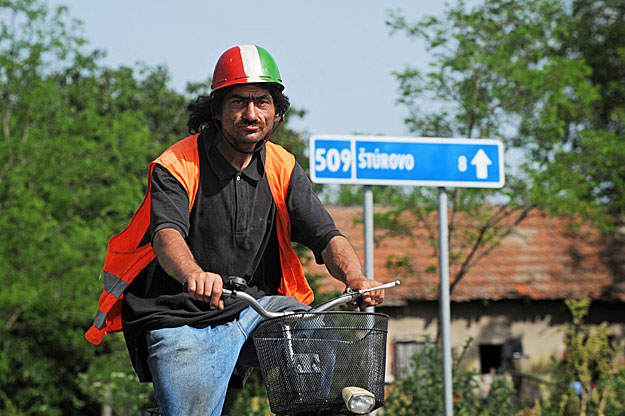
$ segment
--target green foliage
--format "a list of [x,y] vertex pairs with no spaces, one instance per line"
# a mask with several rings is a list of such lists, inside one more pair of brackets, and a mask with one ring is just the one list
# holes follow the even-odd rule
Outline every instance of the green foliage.
[[[415,370],[403,376],[401,380],[391,384],[384,410],[384,415],[395,416],[444,415],[443,400],[442,358],[439,347],[429,341],[423,344],[423,349],[415,354],[413,358]],[[458,354],[454,354],[453,367],[453,412],[457,415],[479,415],[483,416],[508,415],[515,414],[518,409],[513,401],[514,389],[506,378],[499,378],[491,385],[487,393],[483,397],[478,393],[477,372],[462,370],[461,365],[471,341],[470,339]]]
[[[104,52],[86,50],[86,41],[79,35],[80,24],[70,19],[66,8],[50,9],[42,0],[9,0],[0,2],[0,233],[0,385],[0,414],[31,415],[81,415],[98,413],[101,404],[111,404],[117,414],[134,414],[139,407],[151,401],[152,385],[137,383],[121,335],[108,336],[98,348],[86,342],[84,335],[95,315],[98,296],[104,286],[99,278],[108,239],[126,226],[145,195],[147,164],[165,148],[186,135],[186,105],[190,98],[167,87],[170,77],[164,68],[132,67],[107,68],[99,64]],[[289,147],[301,147],[296,134],[285,125],[277,136]],[[189,94],[206,93],[207,82],[188,85]]]
[[291,109],[287,115],[283,124],[276,132],[272,139],[272,141],[277,143],[284,147],[295,155],[297,161],[305,171],[308,171],[309,165],[309,160],[307,156],[306,143],[307,142],[303,141],[299,133],[289,128],[289,120],[296,118],[303,118],[305,115],[305,111],[291,108]]
[[[429,16],[414,25],[397,13],[391,13],[388,24],[391,28],[425,40],[427,50],[434,56],[433,70],[425,74],[411,67],[396,74],[400,84],[400,100],[412,111],[407,123],[414,131],[427,136],[452,137],[484,137],[501,138],[509,149],[516,148],[526,156],[519,172],[507,170],[508,180],[520,173],[527,185],[517,182],[503,193],[513,202],[540,207],[555,213],[580,216],[607,227],[615,216],[625,214],[625,205],[622,195],[624,157],[622,144],[625,132],[625,64],[622,39],[625,33],[625,12],[619,0],[594,1],[576,0],[565,2],[550,0],[532,0],[519,7],[517,2],[509,0],[486,0],[469,11],[463,1],[447,10],[443,18]],[[425,101],[436,104],[433,112],[423,111]]]
[[[584,320],[591,306],[590,299],[565,301],[572,315],[572,322],[568,324],[564,339],[566,353],[562,360],[554,360],[550,383],[545,386],[541,399],[537,400],[532,408],[526,408],[516,400],[516,393],[507,375],[497,378],[486,393],[480,393],[476,379],[477,373],[462,366],[463,359],[471,340],[467,342],[460,353],[454,355],[453,368],[453,397],[454,415],[503,415],[522,414],[536,416],[620,416],[625,415],[625,405],[622,400],[625,395],[625,344],[613,342],[607,323],[596,325],[585,325]],[[413,357],[414,367],[390,386],[384,414],[392,416],[443,415],[443,395],[442,360],[439,348],[434,343],[426,342],[422,350]]]
[[[341,185],[336,199],[335,203],[339,205],[349,206],[352,205],[363,205],[363,186],[359,185]],[[395,195],[412,191],[412,189],[402,188],[381,185],[375,187],[375,192],[373,192],[373,203],[377,205],[385,205],[394,198]]]
[[[79,374],[79,380],[80,388],[95,402],[110,406],[118,415],[136,415],[141,414],[141,410],[145,408],[147,403],[155,403],[153,396],[153,387],[151,383],[140,383],[130,364],[127,353],[124,349],[108,354],[95,357],[92,361],[88,372]],[[116,372],[114,367],[119,368]]]
[[[450,269],[453,275],[452,289],[473,265],[500,243],[534,209],[590,220],[608,230],[625,211],[623,192],[625,169],[623,103],[625,79],[622,42],[625,24],[622,2],[609,0],[597,2],[586,1],[528,0],[521,8],[515,0],[485,0],[469,8],[463,0],[448,7],[442,16],[426,16],[414,24],[398,11],[390,11],[387,24],[391,30],[424,40],[426,49],[433,59],[427,72],[411,67],[395,73],[399,84],[399,101],[410,110],[405,124],[418,135],[438,137],[496,138],[503,140],[507,151],[506,186],[500,190],[456,189],[450,192]],[[386,235],[399,235],[403,228],[425,230],[425,234],[406,236],[429,245],[437,256],[436,220],[432,215],[437,205],[436,191],[426,188],[415,188],[412,193],[396,192],[389,200],[394,209],[375,227]]]
[[[82,49],[85,43],[68,20],[66,8],[50,11],[44,3],[33,1],[5,1],[0,4],[0,118],[1,122],[0,183],[0,281],[2,285],[0,319],[0,408],[10,413],[57,415],[96,413],[103,396],[86,386],[85,381],[102,382],[95,374],[133,374],[128,360],[103,359],[110,353],[125,350],[121,337],[112,337],[97,349],[86,342],[83,335],[95,315],[97,296],[103,285],[98,281],[107,240],[125,226],[144,195],[147,162],[175,138],[184,133],[184,107],[187,99],[167,88],[168,75],[162,68],[136,70],[130,68],[108,69],[97,64],[103,53],[97,51],[86,53]],[[112,400],[120,400],[128,393],[123,384],[113,383]]]
[[625,395],[625,345],[611,342],[611,333],[606,322],[594,327],[583,323],[592,303],[589,298],[579,300],[567,300],[566,303],[572,315],[572,322],[566,330],[565,339],[566,354],[560,362],[555,363],[552,375],[552,387],[549,395],[535,406],[532,414],[539,415],[621,415],[625,414],[625,406],[621,400]]
[[252,416],[270,416],[274,414],[271,412],[267,396],[266,389],[263,382],[260,370],[254,370],[248,379],[245,386],[241,391],[236,393],[236,398],[231,401],[227,399],[223,414],[226,416],[247,415]]
[[571,35],[567,47],[582,56],[592,71],[590,77],[594,85],[599,86],[599,92],[602,98],[594,103],[591,125],[598,129],[616,133],[622,137],[625,130],[625,84],[623,80],[625,76],[625,51],[623,47],[623,39],[625,35],[625,9],[621,0],[572,0],[571,5],[571,14],[573,18],[570,30]]

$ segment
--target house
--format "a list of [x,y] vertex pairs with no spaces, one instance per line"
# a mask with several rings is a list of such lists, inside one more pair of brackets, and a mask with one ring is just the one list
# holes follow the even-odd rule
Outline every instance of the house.
[[[563,331],[571,316],[563,301],[589,296],[593,301],[586,323],[609,322],[615,338],[625,339],[625,244],[624,240],[608,242],[600,232],[587,225],[573,229],[568,219],[550,217],[534,210],[501,243],[475,264],[454,288],[451,295],[451,342],[453,348],[459,348],[471,337],[473,342],[463,363],[484,374],[512,365],[525,373],[539,374],[547,370],[552,356],[559,357],[563,354]],[[423,243],[405,238],[385,238],[374,249],[374,278],[384,283],[400,278],[402,285],[387,291],[385,303],[375,310],[390,315],[387,358],[387,380],[392,380],[411,362],[410,358],[427,337],[436,339],[439,314],[437,258],[433,248]],[[364,263],[362,207],[329,207],[339,229],[350,239]],[[307,273],[325,276],[324,287],[342,290],[342,285],[330,277],[323,266],[306,264]],[[408,272],[401,268],[391,271],[387,265],[406,258],[411,260]],[[452,282],[457,268],[452,266],[450,272]],[[432,221],[435,225],[438,220],[434,214]]]

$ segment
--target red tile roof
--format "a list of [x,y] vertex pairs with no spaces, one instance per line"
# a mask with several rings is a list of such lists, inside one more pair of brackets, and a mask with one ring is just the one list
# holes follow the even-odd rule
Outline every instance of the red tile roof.
[[[538,300],[578,298],[588,294],[591,298],[625,302],[625,278],[623,274],[625,259],[623,246],[617,254],[620,263],[617,268],[609,266],[615,257],[606,251],[609,246],[602,234],[587,224],[572,232],[569,221],[562,218],[555,218],[533,211],[511,234],[504,238],[498,246],[476,263],[452,290],[451,301],[492,300],[527,298]],[[410,300],[438,300],[438,260],[433,248],[421,241],[411,240],[405,237],[382,238],[374,250],[374,275],[376,280],[384,282],[401,279],[402,285],[387,292],[387,304],[400,304]],[[362,208],[348,207],[328,207],[338,227],[350,240],[364,264]],[[324,285],[329,288],[343,289],[342,285],[330,277],[323,265],[307,264],[306,272],[325,276]],[[396,259],[411,258],[411,263],[396,273],[387,268],[388,259]],[[452,264],[449,269],[452,283],[460,265]],[[435,212],[431,221],[436,233],[438,220]],[[425,230],[415,229],[414,233],[423,235]],[[376,229],[376,239],[382,232]]]

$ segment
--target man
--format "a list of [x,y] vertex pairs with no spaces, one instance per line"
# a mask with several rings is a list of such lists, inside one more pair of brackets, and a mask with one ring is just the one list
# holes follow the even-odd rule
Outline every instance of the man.
[[[291,245],[292,240],[310,247],[317,261],[325,264],[331,274],[352,289],[365,289],[379,284],[365,278],[357,255],[313,192],[308,178],[290,153],[269,141],[290,107],[277,66],[270,54],[258,46],[245,45],[232,48],[223,53],[215,66],[211,95],[200,97],[189,105],[189,131],[195,134],[175,144],[150,165],[148,194],[128,227],[110,241],[104,268],[105,287],[94,324],[85,336],[91,343],[99,343],[106,332],[123,331],[134,367],[142,381],[153,381],[160,410],[164,415],[221,414],[227,387],[237,363],[254,356],[253,347],[245,341],[261,319],[255,311],[238,301],[220,299],[226,276],[241,276],[247,280],[250,294],[271,310],[305,310],[314,297]],[[364,296],[361,307],[377,305],[383,301],[383,291],[374,291]]]

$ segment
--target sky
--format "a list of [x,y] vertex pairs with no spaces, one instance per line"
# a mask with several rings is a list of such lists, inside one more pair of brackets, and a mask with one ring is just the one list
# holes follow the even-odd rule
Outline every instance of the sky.
[[394,33],[385,25],[389,10],[401,10],[411,23],[426,15],[440,15],[446,7],[442,0],[281,0],[264,2],[244,0],[234,2],[202,0],[117,0],[99,1],[74,0],[48,0],[48,5],[68,5],[70,16],[84,22],[83,33],[92,49],[98,48],[108,52],[103,64],[113,67],[121,65],[134,66],[138,61],[151,66],[164,65],[171,76],[171,87],[182,93],[187,82],[204,81],[211,75],[216,61],[223,51],[238,44],[256,44],[268,50],[277,62],[293,108],[307,110],[304,119],[291,119],[291,126],[306,134],[380,134],[397,137],[410,135],[403,122],[408,110],[396,102],[398,95],[398,83],[392,73],[411,65],[426,70],[429,57],[421,40],[407,37],[404,33]]

